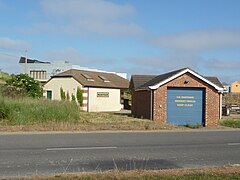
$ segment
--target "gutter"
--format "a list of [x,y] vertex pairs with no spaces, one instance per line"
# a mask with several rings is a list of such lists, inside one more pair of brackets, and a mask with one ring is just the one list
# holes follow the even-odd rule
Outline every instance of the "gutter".
[[153,92],[155,91],[151,90],[150,91],[150,119],[153,120]]

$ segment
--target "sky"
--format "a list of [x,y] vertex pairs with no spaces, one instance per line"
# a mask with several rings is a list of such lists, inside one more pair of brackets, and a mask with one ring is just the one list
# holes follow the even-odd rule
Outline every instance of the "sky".
[[203,76],[216,76],[223,82],[230,83],[234,81],[240,81],[240,0],[234,0],[33,0],[0,0],[0,70],[10,73],[20,73],[20,67],[18,63],[21,56],[27,55],[28,58],[51,62],[61,60],[65,60],[80,66],[110,71],[123,72],[127,73],[129,77],[134,74],[147,74],[158,75],[185,67],[189,67]]

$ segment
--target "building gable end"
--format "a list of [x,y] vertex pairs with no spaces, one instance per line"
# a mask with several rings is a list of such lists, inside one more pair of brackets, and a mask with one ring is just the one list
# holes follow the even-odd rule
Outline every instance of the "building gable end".
[[184,70],[178,73],[177,73],[174,75],[156,84],[151,86],[149,86],[149,90],[150,89],[154,90],[159,88],[161,86],[169,82],[182,75],[186,73],[189,73],[203,81],[208,84],[215,88],[217,90],[219,90],[217,91],[221,93],[223,92],[223,88],[219,87],[202,76],[191,70],[187,68],[187,69]]

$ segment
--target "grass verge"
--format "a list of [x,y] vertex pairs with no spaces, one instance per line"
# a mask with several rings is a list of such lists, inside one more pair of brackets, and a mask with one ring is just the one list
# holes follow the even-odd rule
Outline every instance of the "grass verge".
[[62,101],[51,101],[43,99],[39,99],[23,98],[15,99],[3,97],[0,96],[0,131],[11,131],[9,132],[17,131],[85,131],[108,130],[148,130],[169,129],[178,128],[172,125],[166,126],[162,126],[158,123],[148,120],[134,118],[127,115],[118,114],[112,113],[98,113],[80,112],[79,108],[74,102]]
[[94,173],[89,173],[67,174],[62,174],[49,177],[42,177],[24,178],[21,180],[34,180],[32,179],[41,180],[45,179],[52,180],[104,180],[108,179],[121,180],[130,180],[128,179],[137,180],[155,180],[159,179],[164,180],[206,180],[206,179],[211,180],[236,180],[240,179],[240,167],[234,167],[228,166],[226,167],[218,167],[195,169],[179,169],[157,170],[141,170],[123,171],[119,171],[115,170],[111,171]]
[[74,103],[69,102],[65,101],[51,101],[42,99],[38,99],[24,98],[18,99],[4,98],[0,97],[0,126],[18,126],[27,125],[42,124],[50,122],[58,123],[65,122],[75,123],[79,120],[80,116],[79,110],[78,106]]
[[157,122],[154,122],[149,120],[134,118],[127,115],[123,115],[112,113],[95,113],[83,112],[81,111],[78,119],[57,121],[53,120],[39,121],[30,120],[32,121],[22,121],[6,120],[0,121],[0,131],[16,132],[19,131],[91,131],[114,130],[154,130],[159,130],[180,129],[184,129],[187,127],[179,127],[171,125],[163,126]]
[[235,119],[233,118],[229,119],[225,119],[220,122],[221,125],[224,126],[230,127],[233,128],[240,128],[240,119],[238,118]]

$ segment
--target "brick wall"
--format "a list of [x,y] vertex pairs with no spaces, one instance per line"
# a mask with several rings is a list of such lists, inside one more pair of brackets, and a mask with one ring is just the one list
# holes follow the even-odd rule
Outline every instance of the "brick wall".
[[[208,127],[213,127],[217,125],[219,121],[220,115],[220,96],[217,91],[206,83],[197,78],[189,73],[187,73],[183,75],[162,86],[156,90],[154,92],[154,100],[153,109],[154,107],[153,114],[153,120],[159,122],[164,125],[166,124],[167,104],[167,88],[170,87],[189,87],[204,88],[206,93],[205,106],[205,126]],[[189,81],[189,83],[185,84],[185,80]]]
[[150,112],[151,92],[146,90],[142,91],[133,91],[132,94],[132,115],[135,117],[147,119],[150,119],[151,114]]

